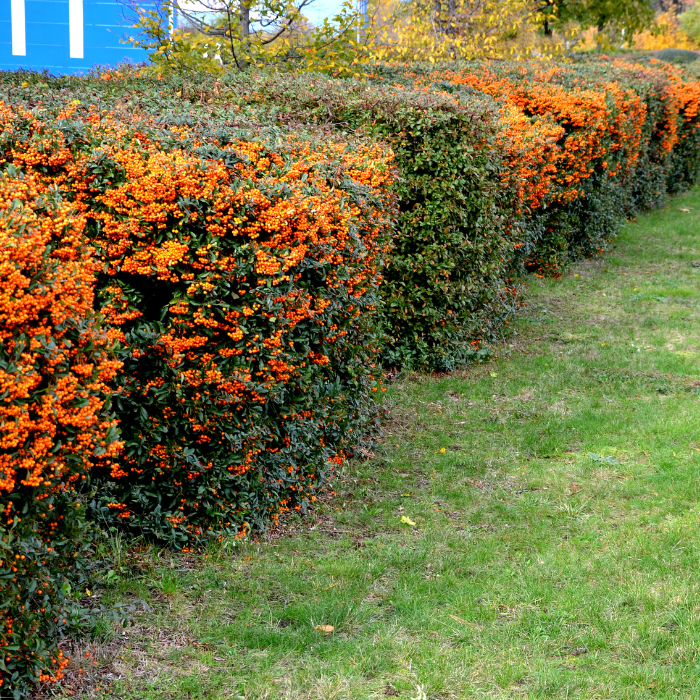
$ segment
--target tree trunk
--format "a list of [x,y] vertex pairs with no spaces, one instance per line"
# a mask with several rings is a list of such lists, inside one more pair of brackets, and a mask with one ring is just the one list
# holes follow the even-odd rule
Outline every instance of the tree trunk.
[[604,39],[603,38],[603,32],[605,28],[605,19],[600,19],[598,23],[597,28],[598,33],[596,39],[596,48],[598,54],[603,52]]
[[240,17],[241,39],[241,51],[242,55],[240,61],[241,68],[245,68],[249,65],[250,61],[250,0],[240,0]]
[[433,0],[433,4],[435,20],[435,24],[440,32],[441,34],[444,31],[442,13],[442,5],[441,0]]
[[241,0],[240,7],[240,14],[241,36],[244,43],[247,42],[250,35],[250,4],[245,0]]

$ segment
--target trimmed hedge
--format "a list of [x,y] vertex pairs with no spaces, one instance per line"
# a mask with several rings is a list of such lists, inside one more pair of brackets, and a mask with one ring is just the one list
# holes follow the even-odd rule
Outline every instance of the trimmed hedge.
[[229,75],[218,84],[214,102],[246,109],[252,106],[265,109],[278,123],[303,122],[330,123],[346,134],[358,133],[390,144],[401,176],[394,189],[401,207],[390,257],[384,275],[381,316],[387,340],[382,356],[384,366],[451,370],[480,354],[483,343],[495,340],[521,304],[517,276],[519,261],[527,246],[526,232],[513,195],[521,182],[509,177],[508,162],[498,151],[500,133],[499,106],[491,98],[474,93],[454,96],[438,91],[391,85],[372,85],[350,80],[341,82],[316,76],[249,76]]
[[[396,187],[401,213],[387,270],[382,317],[389,340],[383,354],[384,365],[450,370],[474,355],[477,348],[496,339],[520,305],[519,280],[523,267],[538,274],[558,276],[576,257],[600,254],[612,243],[622,223],[639,210],[663,205],[668,193],[679,192],[699,179],[698,82],[680,70],[653,60],[646,66],[605,59],[577,64],[532,63],[444,64],[440,66],[376,66],[371,85],[313,77],[228,76],[209,87],[200,87],[199,98],[240,109],[263,109],[279,123],[299,122],[328,123],[347,133],[360,132],[390,143],[402,177]],[[182,83],[181,94],[194,94]]]
[[[694,184],[700,175],[700,84],[682,70],[653,60],[643,64],[608,59],[562,65],[512,63],[379,66],[369,83],[314,76],[239,75],[147,78],[130,69],[59,80],[33,74],[0,75],[0,194],[24,188],[21,228],[8,194],[0,212],[6,219],[4,274],[13,274],[15,237],[30,237],[34,270],[25,285],[78,285],[64,297],[72,313],[34,330],[4,321],[0,329],[13,339],[34,332],[32,362],[45,373],[41,393],[65,376],[84,394],[60,394],[90,425],[78,435],[69,419],[41,424],[44,394],[3,395],[1,430],[12,436],[12,412],[25,411],[41,429],[41,474],[65,457],[68,470],[35,485],[7,477],[4,543],[15,551],[1,563],[7,616],[0,634],[9,652],[3,674],[4,688],[59,677],[62,663],[53,646],[69,602],[52,581],[58,575],[80,579],[82,560],[68,558],[67,540],[51,541],[52,534],[81,538],[81,518],[49,520],[49,513],[74,514],[78,497],[90,499],[90,513],[97,521],[186,549],[211,537],[239,536],[264,527],[287,509],[303,510],[343,459],[373,426],[373,393],[381,387],[381,365],[449,370],[483,353],[521,306],[521,273],[559,275],[575,257],[605,251],[624,219]],[[4,443],[4,475],[21,464],[17,443]],[[107,396],[110,389],[124,447],[119,457]],[[25,371],[14,356],[6,360],[8,376]],[[11,340],[1,350],[18,354],[22,341]],[[25,504],[30,517],[10,513]]]
[[[429,66],[403,76],[406,81],[452,91],[477,89],[518,110],[528,120],[527,128],[545,134],[558,127],[560,131],[548,168],[554,166],[549,188],[526,216],[536,243],[534,252],[526,261],[526,266],[540,274],[559,274],[575,257],[594,255],[608,248],[624,220],[640,210],[664,205],[668,193],[678,193],[696,182],[700,174],[700,125],[698,114],[700,83],[680,70],[652,59],[647,66],[606,59],[575,64],[530,63],[448,64],[438,70]],[[396,68],[389,71],[396,80]]]
[[49,190],[35,177],[8,167],[0,177],[0,536],[0,693],[24,694],[37,682],[59,680],[66,663],[55,642],[72,621],[74,606],[68,593],[83,580],[84,554],[89,544],[79,491],[91,468],[95,469],[118,452],[116,425],[105,403],[108,393],[107,383],[113,379],[121,364],[111,356],[109,341],[96,322],[92,308],[96,266],[82,236],[85,220],[54,190]]
[[[255,123],[274,126],[284,131],[323,126],[341,142],[361,138],[390,145],[400,175],[391,188],[400,205],[392,252],[383,271],[382,296],[379,318],[383,335],[382,363],[388,367],[429,367],[448,370],[484,354],[483,345],[498,338],[502,328],[521,306],[519,267],[531,241],[515,199],[530,184],[511,172],[511,162],[499,153],[503,140],[499,104],[488,96],[476,92],[458,99],[438,91],[390,86],[374,86],[355,80],[338,81],[322,76],[227,75],[221,78],[171,76],[159,82],[127,73],[110,72],[86,81],[68,78],[43,83],[42,103],[75,97],[84,104],[101,104],[126,117],[133,110],[156,119],[203,120],[212,125]],[[37,89],[30,87],[18,90],[12,89],[29,104]],[[436,179],[434,172],[448,174]]]
[[637,95],[613,83],[601,81],[597,84],[582,80],[576,85],[567,84],[568,71],[560,66],[534,65],[524,67],[506,63],[492,66],[482,66],[432,74],[431,79],[441,78],[455,85],[465,85],[482,90],[502,101],[514,106],[543,129],[558,126],[559,133],[552,163],[556,170],[551,179],[551,187],[531,214],[531,221],[540,225],[543,230],[533,253],[525,262],[528,267],[539,274],[560,274],[573,257],[601,252],[612,239],[624,218],[629,202],[629,185],[641,138],[644,110]]
[[495,340],[522,303],[519,280],[524,267],[539,274],[559,275],[576,256],[598,254],[609,246],[623,221],[639,210],[663,205],[668,193],[678,192],[698,179],[700,134],[697,117],[698,83],[678,68],[653,60],[644,65],[608,59],[569,64],[535,63],[446,64],[439,66],[377,66],[371,84],[316,76],[228,75],[219,78],[176,76],[160,81],[139,77],[134,73],[109,72],[90,79],[63,79],[45,91],[48,100],[72,96],[107,106],[123,116],[135,110],[145,116],[169,113],[176,119],[202,119],[211,124],[257,122],[288,130],[301,124],[324,125],[341,141],[361,135],[390,144],[400,175],[393,188],[400,210],[391,255],[386,266],[379,319],[387,340],[380,354],[384,365],[449,370],[484,352],[483,346]]
[[93,475],[92,513],[101,523],[123,527],[184,548],[212,536],[242,536],[275,520],[285,509],[304,509],[320,486],[373,423],[372,397],[380,382],[378,333],[375,320],[381,266],[387,253],[393,205],[387,190],[392,180],[389,150],[356,140],[347,144],[267,128],[258,137],[201,116],[159,121],[104,114],[72,104],[58,114],[45,107],[40,117],[18,106],[4,112],[2,150],[7,163],[34,173],[72,199],[86,221],[85,233],[101,266],[97,287],[101,313],[119,347],[123,370],[115,381],[114,405],[124,446],[119,461]]

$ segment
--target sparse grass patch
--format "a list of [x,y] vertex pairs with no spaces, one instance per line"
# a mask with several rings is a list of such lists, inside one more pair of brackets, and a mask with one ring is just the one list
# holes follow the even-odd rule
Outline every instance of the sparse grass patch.
[[[611,256],[582,263],[560,280],[529,280],[529,305],[494,361],[442,377],[412,376],[397,380],[387,393],[384,437],[368,459],[347,465],[334,486],[337,494],[322,501],[309,520],[290,518],[284,531],[259,542],[214,550],[194,560],[145,552],[138,577],[123,574],[106,596],[146,598],[153,611],[140,614],[105,669],[120,679],[113,687],[116,697],[144,700],[191,699],[472,698],[700,698],[700,538],[698,469],[700,465],[700,193],[695,191],[625,227]],[[331,624],[332,634],[316,629]]]

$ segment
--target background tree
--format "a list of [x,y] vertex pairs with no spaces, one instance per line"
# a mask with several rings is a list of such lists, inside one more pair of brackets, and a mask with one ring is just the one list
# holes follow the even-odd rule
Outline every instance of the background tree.
[[468,59],[479,57],[508,57],[525,51],[522,39],[533,29],[534,9],[530,0],[390,0],[375,6],[371,13],[375,26],[372,38],[372,56],[379,60],[425,60],[430,61]]
[[651,0],[538,0],[537,9],[543,32],[546,36],[551,36],[556,29],[561,31],[564,27],[576,25],[582,30],[596,28],[599,47],[606,47],[625,36],[629,39],[637,32],[647,29],[654,24],[654,8]]
[[152,6],[144,7],[136,0],[124,0],[133,19],[133,26],[142,31],[127,41],[151,51],[154,62],[184,68],[203,67],[213,71],[223,65],[243,70],[249,67],[275,64],[279,67],[290,67],[341,74],[354,74],[360,72],[359,63],[367,37],[363,18],[350,0],[346,1],[334,16],[314,25],[305,14],[313,0],[187,0],[159,0]]
[[694,4],[688,9],[686,11],[679,15],[678,19],[681,27],[695,47],[700,47],[700,5]]

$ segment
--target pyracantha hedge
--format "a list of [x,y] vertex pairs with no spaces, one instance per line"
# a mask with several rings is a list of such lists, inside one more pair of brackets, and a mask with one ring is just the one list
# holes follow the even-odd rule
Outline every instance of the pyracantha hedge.
[[[372,422],[372,395],[380,386],[379,365],[450,369],[479,353],[483,343],[497,338],[520,305],[520,272],[558,275],[575,256],[604,251],[624,219],[695,183],[700,173],[700,82],[669,64],[604,59],[579,63],[449,64],[438,66],[378,66],[370,83],[306,76],[239,75],[146,77],[131,68],[80,78],[0,74],[0,158],[3,176],[0,187],[0,319],[3,393],[0,399],[2,541],[3,689],[60,677],[62,661],[54,642],[71,610],[62,583],[81,578],[82,558],[73,556],[83,528],[78,505],[86,496],[94,519],[181,547],[227,533],[237,536],[264,526],[288,508],[303,509]],[[110,390],[123,444],[121,455],[108,400]]]
[[[358,134],[390,144],[399,174],[392,187],[400,206],[392,253],[387,262],[378,319],[387,338],[380,357],[384,365],[450,369],[479,354],[484,344],[497,338],[522,303],[519,282],[523,266],[539,275],[559,275],[576,256],[598,254],[609,246],[623,221],[641,209],[662,205],[668,194],[686,188],[699,177],[700,135],[698,128],[698,81],[680,69],[654,61],[643,64],[603,59],[576,63],[501,62],[428,66],[377,66],[370,82],[340,81],[321,76],[225,75],[215,78],[176,75],[157,80],[129,71],[112,71],[88,78],[32,79],[22,100],[28,105],[38,92],[43,103],[77,97],[81,102],[101,105],[128,121],[135,112],[155,118],[164,113],[217,125],[253,121],[286,130],[300,123],[330,126],[337,141],[356,138]],[[17,101],[19,76],[9,91]]]
[[[680,69],[654,60],[645,65],[607,59],[572,64],[536,63],[449,64],[413,71],[390,69],[404,81],[456,92],[478,90],[503,103],[504,124],[508,125],[504,148],[508,152],[510,142],[529,142],[531,152],[511,160],[511,172],[527,167],[526,187],[534,172],[537,197],[531,195],[524,225],[530,228],[531,252],[524,262],[535,273],[557,275],[577,256],[598,254],[609,246],[624,220],[641,209],[664,205],[668,193],[680,192],[696,182],[700,171],[700,121],[697,114],[700,103],[700,83]],[[541,159],[541,144],[555,135],[555,141],[547,159]],[[522,117],[517,123],[507,119],[513,109]]]
[[83,237],[85,219],[53,189],[48,189],[32,174],[23,175],[10,166],[0,177],[0,695],[10,692],[20,695],[38,682],[59,680],[66,662],[55,642],[71,622],[74,606],[67,591],[81,580],[87,546],[80,490],[89,472],[114,456],[120,447],[115,424],[106,404],[110,383],[122,364],[111,356],[111,343],[94,319],[93,300],[96,266]]
[[[199,87],[199,101],[267,111],[267,117],[281,123],[301,121],[333,124],[340,132],[365,134],[391,144],[401,176],[394,187],[400,203],[399,222],[385,276],[381,314],[388,340],[382,356],[384,365],[451,369],[473,356],[482,343],[495,340],[521,304],[519,280],[523,268],[540,275],[559,275],[575,257],[596,255],[607,249],[624,221],[639,210],[664,204],[667,194],[685,189],[698,179],[700,157],[699,82],[678,68],[652,61],[647,66],[620,61],[599,60],[574,64],[503,62],[425,66],[377,66],[370,84],[309,76],[227,75],[212,85]],[[180,94],[197,95],[182,84]]]
[[516,277],[528,237],[516,204],[519,178],[509,178],[509,164],[500,149],[500,106],[492,98],[476,92],[454,96],[443,91],[406,85],[370,85],[357,81],[341,82],[316,76],[230,76],[223,77],[213,95],[214,102],[268,110],[268,117],[282,123],[300,120],[331,124],[346,133],[360,133],[391,145],[400,176],[394,187],[400,208],[392,250],[384,275],[380,316],[388,339],[382,354],[383,365],[452,369],[475,357],[485,341],[495,340],[521,304],[520,287]]
[[125,449],[107,470],[93,472],[92,514],[99,520],[181,546],[226,533],[242,536],[252,528],[262,528],[286,509],[303,509],[372,422],[373,392],[380,388],[379,337],[375,319],[381,270],[388,248],[392,216],[390,150],[355,140],[351,145],[270,130],[258,136],[199,118],[173,118],[172,123],[104,114],[85,106],[70,105],[60,113],[32,112],[18,106],[2,110],[4,160],[33,173],[71,199],[86,221],[85,233],[101,266],[97,283],[100,310],[125,366],[115,381],[114,405]]

